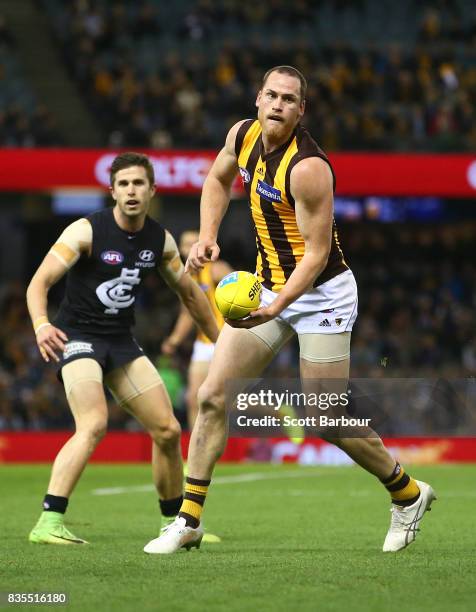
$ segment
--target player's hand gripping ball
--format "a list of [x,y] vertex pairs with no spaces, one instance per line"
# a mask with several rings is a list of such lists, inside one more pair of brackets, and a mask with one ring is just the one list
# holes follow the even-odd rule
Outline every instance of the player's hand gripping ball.
[[222,279],[217,286],[215,292],[215,300],[218,308],[224,317],[234,320],[240,319],[249,315],[249,313],[259,308],[262,288],[259,280],[251,273],[244,271],[236,271],[229,274]]

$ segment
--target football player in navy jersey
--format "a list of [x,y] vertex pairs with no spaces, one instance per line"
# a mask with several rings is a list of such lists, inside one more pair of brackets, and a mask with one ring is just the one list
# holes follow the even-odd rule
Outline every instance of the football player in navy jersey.
[[[135,153],[124,153],[115,158],[110,170],[111,192],[115,206],[78,220],[67,227],[50,250],[34,275],[27,290],[27,302],[40,352],[45,362],[55,362],[77,429],[57,455],[43,504],[43,513],[28,537],[32,543],[83,544],[84,540],[71,533],[63,521],[69,498],[91,454],[107,429],[107,405],[103,384],[107,386],[119,405],[135,416],[149,433],[153,441],[153,476],[164,521],[173,520],[182,503],[183,470],[180,446],[180,426],[173,414],[171,403],[160,376],[132,335],[136,297],[146,276],[158,272],[178,295],[199,327],[213,343],[219,335],[215,318],[202,290],[184,269],[175,240],[167,231],[146,214],[155,191],[154,171],[148,157]],[[55,321],[50,322],[47,310],[47,291],[66,274],[66,292]]]

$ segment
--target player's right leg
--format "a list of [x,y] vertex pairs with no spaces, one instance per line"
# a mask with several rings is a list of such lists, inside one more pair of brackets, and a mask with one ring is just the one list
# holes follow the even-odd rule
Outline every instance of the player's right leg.
[[197,397],[199,388],[206,379],[214,352],[215,344],[199,340],[195,340],[188,373],[187,390],[186,403],[187,401],[187,412],[189,431],[192,431],[198,412],[198,401]]
[[[184,501],[176,521],[158,538],[150,542],[145,548],[145,552],[156,554],[167,554],[175,552],[183,547],[199,546],[202,536],[200,521],[202,509],[215,464],[225,448],[227,436],[227,419],[225,401],[225,384],[227,380],[254,377],[260,374],[273,358],[278,345],[282,345],[292,334],[286,330],[276,334],[276,346],[268,343],[251,331],[244,329],[237,329],[224,325],[217,342],[207,378],[201,387],[198,394],[199,410],[191,438],[188,457],[188,476],[186,480]],[[264,325],[279,326],[278,322],[270,322]]]
[[198,391],[200,387],[206,379],[210,365],[211,357],[207,360],[201,359],[194,359],[193,354],[189,367],[188,374],[186,403],[187,405],[187,417],[189,429],[192,432],[198,413]]
[[[233,379],[252,378],[258,376],[271,361],[277,349],[265,342],[252,331],[244,329],[238,329],[225,325],[219,336],[207,378],[199,390],[198,395],[199,410],[196,422],[191,437],[188,460],[190,477],[200,480],[208,480],[211,476],[216,462],[225,448],[227,435],[225,396],[225,383]],[[283,342],[290,338],[290,334]]]
[[119,406],[131,413],[151,436],[153,442],[152,449],[152,470],[154,483],[159,496],[159,503],[164,523],[170,516],[175,518],[182,503],[183,485],[183,468],[180,441],[181,428],[173,412],[171,401],[161,377],[149,359],[144,355],[134,356],[134,344],[129,348],[126,343],[125,350],[130,352],[132,359],[106,373],[105,382]]
[[[186,398],[188,427],[190,432],[192,431],[198,414],[198,390],[206,379],[208,372],[215,345],[211,343],[205,343],[196,339],[188,371],[188,376]],[[221,538],[215,534],[205,530],[203,541],[207,543],[221,543]],[[187,474],[186,468],[183,473]]]
[[62,368],[62,375],[68,402],[75,421],[75,433],[62,448],[55,459],[47,491],[43,504],[44,510],[38,522],[29,535],[30,542],[37,543],[72,544],[81,544],[86,542],[71,533],[64,525],[64,516],[69,498],[93,451],[106,432],[107,424],[107,405],[102,383],[102,367],[94,360],[85,358],[73,361]]

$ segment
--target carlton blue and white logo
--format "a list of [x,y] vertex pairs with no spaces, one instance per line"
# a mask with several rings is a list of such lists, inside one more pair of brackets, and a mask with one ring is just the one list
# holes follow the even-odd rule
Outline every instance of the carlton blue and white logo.
[[141,250],[139,254],[139,258],[143,261],[147,262],[151,262],[155,259],[155,255],[153,251],[149,250]]
[[107,307],[104,312],[107,314],[117,314],[120,309],[128,308],[134,303],[135,298],[131,293],[133,287],[141,282],[139,269],[133,269],[123,268],[119,277],[106,281],[97,287],[96,294],[103,305]]
[[101,252],[101,259],[106,263],[112,265],[117,265],[121,264],[124,260],[123,254],[117,251],[109,250]]
[[281,191],[269,185],[263,181],[259,180],[256,187],[256,191],[260,196],[268,201],[273,202],[282,202],[281,195]]
[[63,353],[63,359],[66,360],[73,356],[80,354],[90,354],[95,352],[91,343],[83,341],[70,341],[65,344],[65,349]]
[[251,179],[250,174],[247,169],[243,168],[244,167],[239,167],[239,171],[241,176],[244,183],[249,183]]

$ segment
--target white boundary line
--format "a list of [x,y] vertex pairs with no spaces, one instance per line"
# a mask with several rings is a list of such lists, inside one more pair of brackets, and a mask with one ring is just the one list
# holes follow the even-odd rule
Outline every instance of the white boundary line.
[[[229,484],[243,482],[250,482],[288,478],[303,478],[320,476],[324,474],[315,471],[309,472],[309,467],[302,470],[289,470],[278,473],[274,472],[257,472],[246,473],[228,476],[218,476],[212,480],[213,485],[222,484]],[[99,496],[114,495],[132,493],[139,493],[155,491],[154,485],[150,484],[141,485],[122,487],[96,488],[91,491],[91,494]]]

